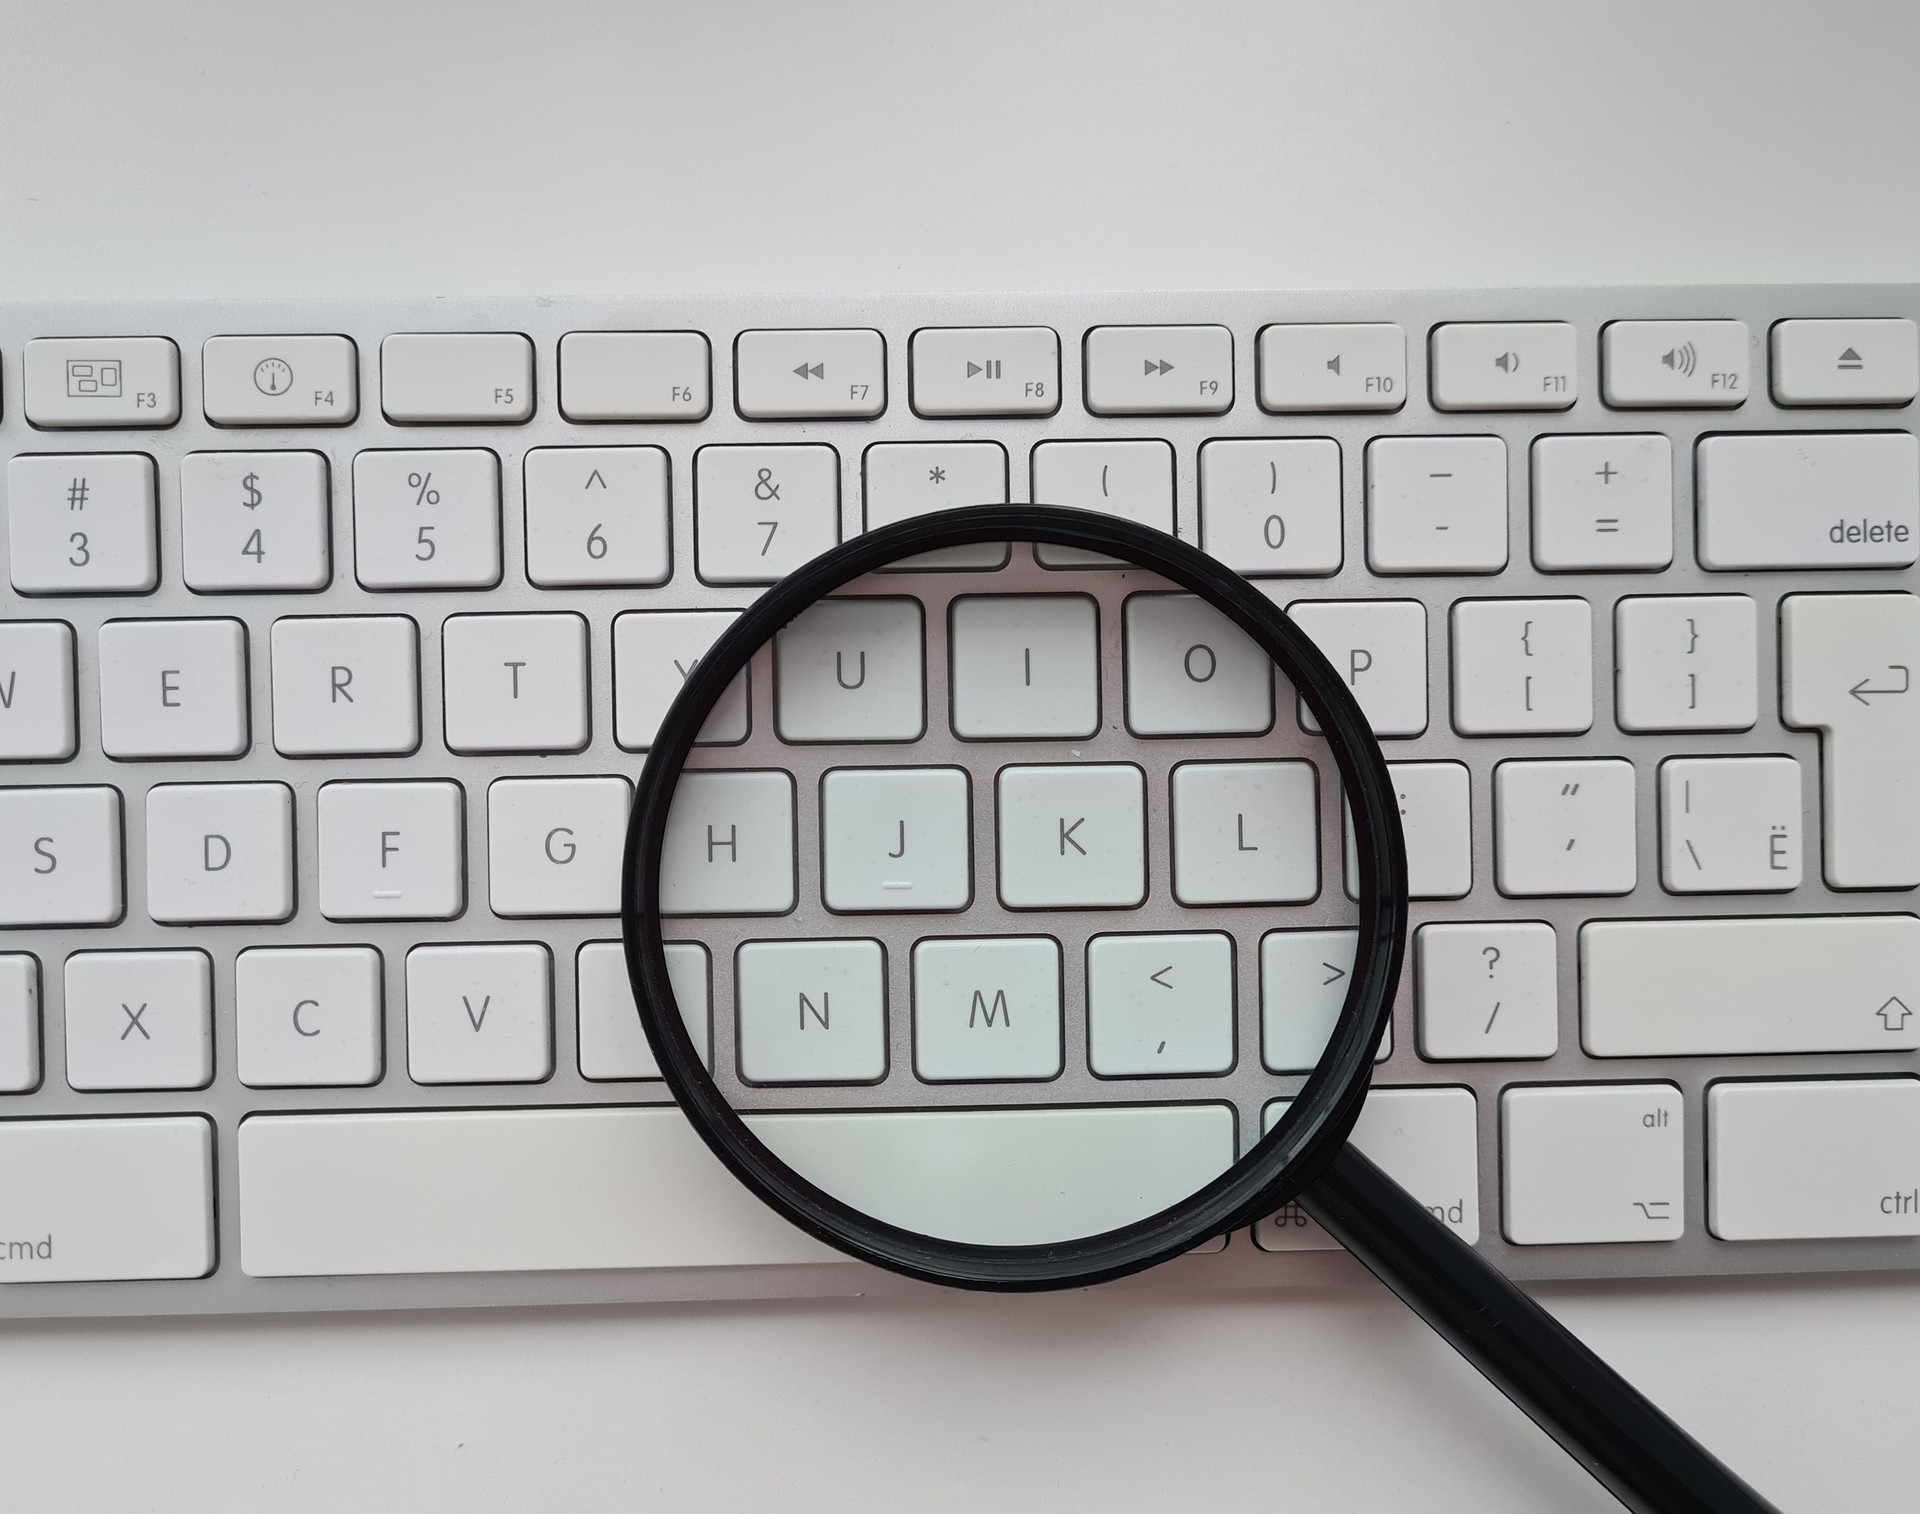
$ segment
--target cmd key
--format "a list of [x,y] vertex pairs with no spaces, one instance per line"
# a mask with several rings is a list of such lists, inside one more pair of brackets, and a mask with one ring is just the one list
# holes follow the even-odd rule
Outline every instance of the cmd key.
[[21,1120],[0,1124],[0,1283],[203,1277],[212,1270],[215,1255],[212,1180],[213,1126],[204,1116]]

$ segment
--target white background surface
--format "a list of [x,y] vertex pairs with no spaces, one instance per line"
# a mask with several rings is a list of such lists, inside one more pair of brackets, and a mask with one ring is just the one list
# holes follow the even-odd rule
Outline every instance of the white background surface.
[[[1920,278],[1920,14],[1909,4],[1054,5],[314,4],[83,6],[0,4],[0,297],[718,290],[1386,286]],[[1151,1293],[569,1312],[28,1326],[0,1333],[0,1487],[12,1508],[754,1510],[1249,1508],[1487,1513],[1611,1508],[1553,1447],[1376,1290],[1251,1295]],[[1920,1499],[1911,1435],[1920,1396],[1920,1283],[1901,1279],[1549,1290],[1561,1316],[1787,1510],[1907,1511]]]

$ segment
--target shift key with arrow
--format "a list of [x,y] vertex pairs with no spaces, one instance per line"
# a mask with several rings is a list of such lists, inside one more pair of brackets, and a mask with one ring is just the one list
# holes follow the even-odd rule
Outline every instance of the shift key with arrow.
[[1920,777],[1913,755],[1920,750],[1920,696],[1913,691],[1910,669],[1920,664],[1920,599],[1908,593],[1790,595],[1781,604],[1782,718],[1787,725],[1820,731],[1825,879],[1831,887],[1849,889],[1906,888],[1920,885]]

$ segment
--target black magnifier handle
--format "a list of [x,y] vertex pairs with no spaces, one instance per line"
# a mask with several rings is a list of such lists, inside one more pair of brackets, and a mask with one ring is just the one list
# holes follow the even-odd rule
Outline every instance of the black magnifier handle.
[[1295,1201],[1628,1508],[1639,1514],[1780,1514],[1774,1505],[1758,1494],[1349,1143]]

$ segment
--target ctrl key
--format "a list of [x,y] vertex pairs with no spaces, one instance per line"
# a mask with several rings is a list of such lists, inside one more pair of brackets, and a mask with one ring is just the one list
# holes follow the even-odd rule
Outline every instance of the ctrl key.
[[25,1120],[0,1123],[0,1282],[170,1279],[203,1277],[213,1268],[212,1124],[202,1116],[150,1118]]
[[1725,1241],[1920,1236],[1920,1078],[1887,1078],[1717,1083],[1708,1093],[1708,1220],[1712,1233]]

